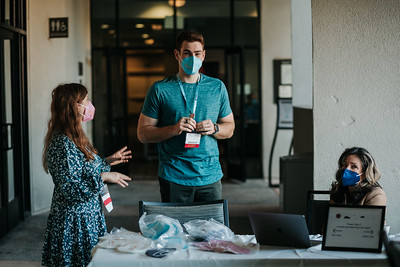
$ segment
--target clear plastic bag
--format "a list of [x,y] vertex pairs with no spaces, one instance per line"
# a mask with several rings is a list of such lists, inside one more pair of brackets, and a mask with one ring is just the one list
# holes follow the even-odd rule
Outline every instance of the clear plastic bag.
[[159,214],[153,214],[147,215],[144,213],[139,220],[139,227],[142,234],[146,237],[151,238],[154,242],[156,248],[170,248],[183,249],[187,248],[187,238],[183,232],[183,228],[178,220]]
[[190,238],[196,241],[222,240],[231,240],[234,238],[234,234],[230,228],[219,222],[213,219],[208,220],[192,220],[184,223],[184,227],[187,233],[189,234]]
[[178,220],[163,215],[157,214],[153,214],[147,215],[144,213],[139,220],[139,227],[141,232],[144,236],[155,240],[159,238],[172,237],[183,233],[183,229],[181,225]]

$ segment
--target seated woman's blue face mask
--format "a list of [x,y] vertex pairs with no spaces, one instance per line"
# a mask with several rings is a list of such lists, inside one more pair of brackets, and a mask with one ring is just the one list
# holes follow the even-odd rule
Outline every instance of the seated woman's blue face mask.
[[364,173],[358,174],[358,173],[347,169],[343,169],[342,172],[342,185],[345,186],[355,186],[360,180],[360,176]]

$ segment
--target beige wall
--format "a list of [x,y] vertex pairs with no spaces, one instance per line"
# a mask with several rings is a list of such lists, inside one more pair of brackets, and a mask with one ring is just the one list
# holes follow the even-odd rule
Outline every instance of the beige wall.
[[[277,108],[273,98],[273,60],[281,58],[291,58],[291,11],[290,0],[261,0],[261,52],[262,56],[261,60],[262,70],[262,117],[263,169],[264,175],[267,179],[268,175],[269,157],[276,125]],[[273,157],[272,178],[279,178],[279,157],[288,155],[290,145],[293,134],[293,130],[280,130],[277,139]]]
[[[28,98],[30,157],[31,197],[32,210],[33,214],[49,209],[53,187],[53,183],[50,176],[43,171],[41,160],[43,141],[47,128],[46,124],[49,118],[51,95],[52,89],[61,83],[76,82],[82,82],[91,92],[91,70],[90,23],[89,0],[28,0],[27,19],[28,75]],[[49,38],[49,24],[48,19],[56,17],[69,17],[69,38]],[[83,76],[78,76],[78,62],[83,62]],[[90,133],[90,124],[86,130]]]
[[400,229],[398,191],[400,187],[400,170],[399,172],[400,150],[399,134],[400,130],[400,89],[400,51],[400,2],[396,0],[371,0],[355,1],[333,0],[312,0],[313,65],[314,85],[314,181],[315,189],[328,189],[334,178],[338,158],[345,148],[353,146],[365,147],[372,154],[381,170],[382,176],[380,183],[383,187],[388,198],[387,211],[387,224],[391,226],[391,233],[399,233]]

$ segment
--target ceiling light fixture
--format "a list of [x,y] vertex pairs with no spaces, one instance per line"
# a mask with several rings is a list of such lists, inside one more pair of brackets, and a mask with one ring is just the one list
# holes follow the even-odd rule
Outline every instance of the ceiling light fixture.
[[142,34],[142,38],[145,39],[149,38],[151,36],[148,34]]
[[155,41],[153,40],[155,39],[145,39],[144,42],[146,45],[153,45]]
[[139,23],[134,26],[138,29],[144,28],[146,26],[143,24]]
[[168,0],[168,3],[170,6],[174,6],[174,2],[175,2],[175,6],[177,7],[181,7],[185,5],[186,1],[184,0]]
[[151,26],[152,30],[157,31],[158,31],[162,30],[163,26],[160,24],[152,24]]
[[111,26],[108,24],[102,24],[101,27],[101,29],[107,29]]

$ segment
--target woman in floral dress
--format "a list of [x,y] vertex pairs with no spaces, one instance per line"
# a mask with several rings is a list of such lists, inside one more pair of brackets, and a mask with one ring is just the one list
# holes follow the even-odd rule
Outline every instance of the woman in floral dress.
[[87,138],[80,123],[93,119],[95,109],[88,99],[88,90],[81,84],[63,84],[55,88],[52,93],[51,113],[43,153],[43,165],[46,172],[51,174],[54,185],[54,189],[51,208],[48,219],[42,257],[42,266],[87,266],[91,259],[91,251],[98,242],[99,238],[107,232],[100,196],[105,182],[118,184],[123,187],[128,185],[127,181],[132,180],[128,176],[115,172],[110,172],[111,165],[127,162],[131,157],[131,151],[125,147],[106,158],[100,158],[95,149]]

